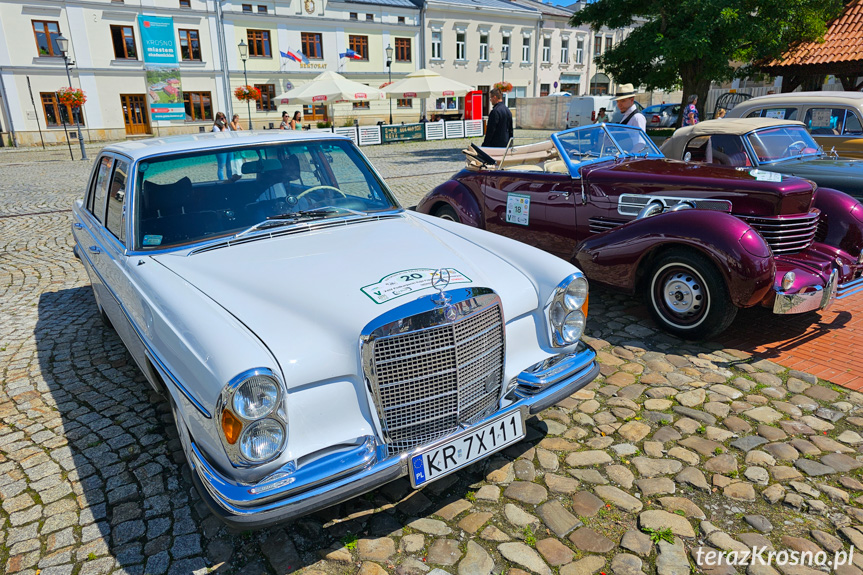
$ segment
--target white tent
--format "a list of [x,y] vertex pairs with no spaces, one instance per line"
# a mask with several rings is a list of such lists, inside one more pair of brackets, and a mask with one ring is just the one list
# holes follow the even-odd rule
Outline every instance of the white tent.
[[384,93],[365,84],[348,79],[337,73],[330,71],[325,71],[310,81],[275,97],[276,100],[287,100],[286,104],[331,104],[337,101],[355,101],[378,100],[387,98]]
[[475,88],[445,77],[433,71],[426,69],[420,69],[395,82],[384,88],[387,97],[399,99],[416,98],[426,99],[431,98],[464,96]]

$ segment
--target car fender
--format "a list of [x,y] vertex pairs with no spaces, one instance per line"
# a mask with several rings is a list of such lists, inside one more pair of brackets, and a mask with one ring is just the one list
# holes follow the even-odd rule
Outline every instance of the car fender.
[[634,292],[642,278],[649,270],[651,261],[667,248],[675,246],[690,248],[708,257],[724,277],[732,302],[739,307],[750,307],[760,302],[772,286],[775,266],[768,244],[750,226],[737,217],[721,212],[694,209],[666,213],[636,220],[588,238],[577,247],[573,260],[591,279],[618,289]]
[[465,185],[456,179],[451,179],[436,187],[421,200],[417,206],[417,212],[431,215],[443,204],[449,205],[456,213],[462,223],[477,228],[484,228],[481,206],[473,192]]
[[813,205],[821,211],[818,239],[820,243],[842,251],[853,260],[857,259],[863,246],[863,206],[859,201],[847,194],[831,188],[817,188]]

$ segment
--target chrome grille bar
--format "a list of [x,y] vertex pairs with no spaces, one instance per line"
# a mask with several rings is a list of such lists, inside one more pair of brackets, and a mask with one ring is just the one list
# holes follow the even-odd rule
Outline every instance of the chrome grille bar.
[[773,217],[751,216],[739,216],[763,237],[775,254],[782,254],[795,253],[803,250],[810,246],[815,238],[821,214],[817,209],[800,216],[779,216]]

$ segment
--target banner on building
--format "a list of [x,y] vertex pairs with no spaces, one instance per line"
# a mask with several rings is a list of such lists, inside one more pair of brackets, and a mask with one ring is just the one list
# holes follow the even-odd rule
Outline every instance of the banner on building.
[[172,17],[164,17],[139,15],[138,19],[143,48],[143,58],[151,120],[185,120],[185,114],[179,65],[178,50]]

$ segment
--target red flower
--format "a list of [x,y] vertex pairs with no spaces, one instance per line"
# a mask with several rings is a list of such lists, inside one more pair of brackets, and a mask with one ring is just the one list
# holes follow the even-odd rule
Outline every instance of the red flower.
[[56,93],[59,103],[76,108],[82,106],[86,101],[86,96],[83,90],[70,87],[60,88]]
[[237,87],[234,92],[234,94],[237,99],[241,101],[250,100],[260,100],[261,96],[261,92],[253,86],[247,85]]
[[507,93],[512,91],[514,86],[509,82],[504,81],[500,82],[494,83],[494,87],[502,92]]

